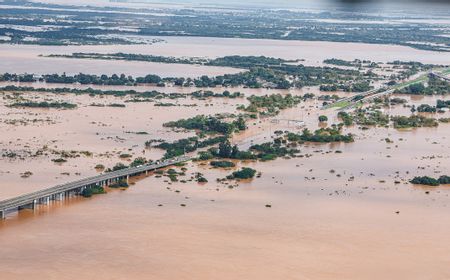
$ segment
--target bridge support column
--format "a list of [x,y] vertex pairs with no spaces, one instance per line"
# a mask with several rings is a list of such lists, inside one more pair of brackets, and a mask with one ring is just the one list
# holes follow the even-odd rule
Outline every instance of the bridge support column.
[[33,201],[34,202],[24,205],[18,207],[18,210],[29,209],[34,210],[35,208],[35,202]]
[[129,183],[129,180],[130,176],[128,174],[126,177],[126,182]]
[[45,205],[49,204],[50,200],[50,197],[46,197],[39,199],[39,204],[43,204]]
[[0,219],[5,219],[6,218],[5,211],[6,210],[2,210],[1,212],[0,210]]

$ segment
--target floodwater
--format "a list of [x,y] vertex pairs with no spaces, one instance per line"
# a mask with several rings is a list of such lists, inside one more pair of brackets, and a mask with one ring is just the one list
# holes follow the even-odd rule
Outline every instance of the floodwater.
[[39,57],[39,55],[62,54],[70,54],[76,52],[114,53],[118,52],[179,57],[199,57],[212,58],[230,55],[261,55],[286,59],[305,59],[304,65],[322,65],[323,59],[334,58],[352,60],[356,58],[378,62],[388,62],[396,60],[407,61],[416,61],[434,64],[450,64],[450,55],[445,53],[426,51],[400,46],[372,44],[300,41],[272,40],[260,40],[229,38],[179,37],[150,37],[164,40],[164,42],[156,43],[149,45],[118,45],[84,46],[55,46],[13,45],[5,44],[0,45],[0,72],[45,74],[50,73],[59,73],[76,74],[81,72],[92,74],[122,74],[140,76],[148,74],[157,74],[164,77],[197,77],[203,75],[213,76],[228,73],[235,73],[241,70],[224,67],[214,67],[129,61],[112,61]]
[[[36,279],[196,279],[450,279],[450,237],[449,186],[430,188],[414,186],[407,182],[413,177],[426,175],[434,177],[450,174],[450,124],[441,123],[439,127],[400,131],[392,128],[360,129],[356,126],[344,129],[356,135],[355,144],[305,144],[299,147],[303,157],[265,162],[238,163],[238,167],[250,166],[263,173],[260,178],[230,186],[215,182],[233,171],[210,169],[207,164],[188,163],[185,180],[195,172],[202,172],[209,182],[205,184],[174,182],[152,175],[139,178],[126,190],[112,190],[89,199],[79,198],[54,203],[37,209],[8,213],[7,219],[0,222],[0,278],[10,280],[32,277]],[[138,103],[125,102],[131,97],[122,97],[40,93],[23,93],[22,98],[39,101],[48,100],[68,101],[79,106],[72,110],[8,108],[11,93],[3,92],[0,97],[0,152],[13,152],[25,158],[0,158],[0,200],[54,185],[97,174],[95,166],[100,163],[109,168],[118,162],[129,163],[118,156],[125,153],[157,160],[164,152],[155,148],[145,149],[144,142],[153,139],[174,140],[194,135],[163,128],[163,123],[200,114],[237,113],[236,106],[249,103],[245,98],[196,100],[191,98]],[[325,58],[364,59],[375,61],[412,60],[428,63],[450,64],[450,57],[445,54],[395,46],[342,43],[175,37],[164,37],[165,42],[151,45],[54,47],[0,45],[0,72],[127,74],[195,77],[235,72],[239,69],[139,62],[39,58],[40,54],[68,54],[74,52],[125,52],[182,57],[217,57],[227,55],[262,55],[292,59],[305,59],[305,65],[320,65]],[[320,110],[321,101],[309,100],[272,118],[249,121],[249,130],[232,138],[242,148],[271,140],[276,130],[302,131],[288,120],[304,120],[309,130],[318,129],[318,115],[328,115],[329,124],[338,122],[335,110]],[[75,88],[88,88],[189,93],[197,89],[146,85],[125,87],[70,85]],[[228,91],[240,91],[246,96],[278,93],[300,95],[307,93],[345,95],[333,92],[324,93],[312,88],[281,90],[234,88]],[[434,105],[439,97],[398,96],[415,105],[426,104]],[[77,156],[60,165],[53,162],[61,151],[73,151]],[[409,108],[398,105],[384,110],[392,115],[409,115]],[[116,104],[125,104],[125,108],[89,106],[93,104]],[[52,88],[66,85],[34,83],[33,86]],[[176,104],[170,107],[153,106],[158,102]],[[204,89],[222,93],[225,88]],[[432,117],[450,117],[449,112]],[[42,155],[29,157],[41,149]],[[33,175],[24,178],[27,170]]]
[[[232,170],[214,170],[197,163],[188,163],[187,179],[195,172],[202,172],[209,182],[205,184],[175,182],[169,183],[152,175],[140,179],[126,191],[116,190],[88,199],[79,198],[40,207],[33,212],[29,210],[9,214],[6,220],[0,222],[0,265],[1,279],[106,279],[388,279],[450,279],[450,236],[449,187],[425,188],[410,185],[407,181],[417,175],[437,176],[450,173],[450,124],[442,124],[437,128],[400,131],[390,128],[375,128],[365,131],[354,127],[346,130],[356,134],[356,142],[349,144],[309,144],[299,147],[305,157],[255,163],[240,163],[239,166],[250,166],[262,172],[262,177],[230,187],[216,182],[216,178],[224,178]],[[129,97],[98,97],[27,93],[22,96],[29,99],[70,101],[77,104],[79,108],[71,110],[14,109],[5,107],[10,101],[4,98],[0,102],[0,149],[35,150],[47,144],[50,149],[94,152],[93,157],[80,156],[60,165],[51,162],[52,154],[21,160],[0,159],[0,199],[97,173],[93,167],[100,162],[108,166],[120,161],[118,154],[122,152],[153,158],[161,157],[161,150],[143,150],[145,140],[162,138],[173,140],[191,134],[177,133],[162,127],[163,122],[194,116],[198,114],[235,113],[237,104],[247,104],[246,98],[198,100],[187,99],[159,101],[178,103],[173,107],[157,107],[150,103],[124,103]],[[249,122],[249,131],[236,136],[234,141],[242,146],[269,140],[275,130],[301,130],[290,125],[286,120],[302,118],[312,130],[318,127],[317,117],[322,114],[328,115],[331,123],[337,122],[335,110],[318,110],[321,102],[312,100],[281,113],[274,124],[273,118]],[[437,97],[401,97],[409,100],[411,104],[435,104]],[[127,108],[93,107],[92,103],[110,104],[123,102]],[[407,114],[409,109],[400,105],[387,109],[393,114]],[[26,170],[34,174],[28,178],[20,178]],[[146,131],[149,135],[139,135],[128,132]],[[8,120],[24,121],[13,125]],[[394,143],[385,143],[388,136]],[[196,107],[181,106],[196,103]],[[448,112],[438,117],[450,117]]]

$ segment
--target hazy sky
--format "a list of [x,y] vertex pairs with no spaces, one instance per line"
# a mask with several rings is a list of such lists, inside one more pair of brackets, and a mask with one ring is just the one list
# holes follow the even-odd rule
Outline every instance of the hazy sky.
[[[425,12],[425,16],[427,10],[434,10],[442,14],[450,16],[448,12],[450,0],[128,0],[129,4],[125,4],[122,2],[111,2],[108,0],[29,0],[36,2],[41,2],[58,4],[81,5],[121,6],[135,7],[138,8],[151,3],[153,7],[162,4],[191,4],[203,6],[250,7],[261,7],[287,9],[287,8],[331,10],[343,8],[346,9],[363,9],[369,12],[371,10],[375,11],[392,12],[394,13],[403,10],[411,11],[418,14]],[[440,5],[431,5],[431,2],[439,3]],[[442,9],[441,5],[445,5]]]

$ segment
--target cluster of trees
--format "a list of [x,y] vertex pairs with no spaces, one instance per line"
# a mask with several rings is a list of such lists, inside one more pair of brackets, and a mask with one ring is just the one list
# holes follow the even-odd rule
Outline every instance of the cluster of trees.
[[340,111],[337,116],[343,121],[344,125],[349,126],[351,126],[353,124],[354,120],[352,115],[344,111]]
[[222,160],[220,161],[212,161],[211,160],[210,165],[216,168],[231,168],[236,166],[233,162],[229,161]]
[[[228,140],[226,136],[219,136],[215,137],[209,138],[205,140],[201,140],[197,137],[192,137],[178,140],[171,143],[163,142],[155,146],[156,147],[165,150],[166,152],[164,156],[166,158],[170,158],[182,155],[186,153],[192,152],[198,149],[216,145]],[[146,147],[152,144],[146,141]]]
[[[0,80],[9,81],[25,81],[29,82],[42,81],[53,83],[109,85],[132,85],[148,83],[164,86],[167,82],[179,86],[211,87],[222,86],[226,87],[241,86],[252,88],[259,88],[264,87],[268,88],[287,89],[294,87],[299,88],[306,86],[313,86],[327,84],[337,84],[342,90],[351,91],[365,91],[370,85],[367,79],[376,76],[372,73],[367,73],[363,75],[358,71],[326,67],[316,67],[293,64],[289,64],[286,60],[261,56],[228,56],[204,62],[207,65],[237,67],[249,70],[234,74],[227,74],[214,77],[203,76],[194,79],[176,78],[161,78],[160,76],[151,74],[144,77],[134,77],[114,74],[110,76],[106,75],[91,75],[82,73],[72,76],[55,74],[45,75],[39,78],[31,74],[19,75],[6,73],[0,76]],[[198,63],[197,59],[181,59],[129,54],[120,53],[111,55],[87,54],[86,57],[92,57],[113,59],[151,59],[171,62]],[[84,57],[80,53],[77,57]]]
[[109,76],[104,74],[99,76],[97,75],[93,75],[80,73],[73,76],[69,76],[65,74],[60,75],[58,74],[50,74],[44,75],[37,80],[44,81],[48,83],[62,83],[69,84],[78,83],[83,84],[106,85],[134,85],[135,81],[132,76],[127,76],[124,74],[119,75],[115,74]]
[[289,156],[287,155],[293,156],[294,154],[299,152],[299,150],[295,149],[288,148],[281,144],[285,144],[286,142],[279,138],[278,138],[273,142],[268,142],[261,144],[254,145],[250,147],[250,150],[256,153],[257,154],[257,158],[263,161],[267,161],[276,159],[276,158],[280,157]]
[[414,105],[411,109],[412,113],[413,112],[417,110],[418,112],[435,113],[437,110],[435,106],[431,106],[427,104],[422,104],[415,108]]
[[200,99],[212,97],[221,98],[237,98],[242,96],[244,95],[239,92],[235,92],[231,93],[230,92],[226,90],[221,93],[215,93],[211,91],[196,91],[192,93],[191,92],[191,97]]
[[450,184],[450,176],[442,175],[444,176],[441,176],[437,179],[427,176],[416,177],[411,180],[410,182],[413,184],[418,184],[432,186],[438,186],[442,184]]
[[94,187],[89,187],[84,189],[81,193],[82,196],[87,198],[92,196],[94,195],[101,194],[105,194],[106,192],[102,186],[92,186]]
[[162,126],[169,127],[184,128],[190,130],[198,130],[204,132],[208,132],[219,133],[225,135],[231,134],[236,131],[242,131],[246,129],[246,124],[244,119],[241,115],[235,120],[229,123],[221,120],[217,118],[212,116],[199,115],[192,118],[187,119],[183,119],[166,123]]
[[321,128],[312,132],[308,129],[304,129],[301,134],[288,133],[288,140],[292,142],[314,142],[321,143],[342,142],[347,143],[354,142],[354,138],[352,134],[347,134],[345,135],[341,133],[341,129],[336,126],[325,128]]
[[35,92],[42,92],[55,93],[57,94],[62,93],[85,94],[89,94],[90,96],[101,95],[123,96],[130,95],[136,95],[137,97],[160,98],[173,98],[172,96],[180,97],[184,97],[186,96],[178,93],[174,93],[168,94],[155,91],[138,92],[134,90],[101,90],[89,88],[85,89],[80,89],[63,87],[53,88],[40,88],[21,86],[9,85],[1,88],[0,87],[0,91],[6,91]]
[[154,62],[158,63],[177,64],[204,64],[210,61],[206,59],[196,58],[182,58],[159,56],[149,55],[129,53],[120,53],[122,52],[105,54],[99,53],[85,53],[77,52],[69,55],[53,54],[47,56],[47,57],[60,58],[90,59],[109,60],[116,60],[139,61]]
[[111,188],[128,188],[129,186],[129,185],[125,180],[121,180],[117,182],[110,185],[108,186]]
[[[362,108],[355,110],[352,116],[351,115],[352,122],[354,122],[358,124],[358,125],[371,126],[386,126],[390,123],[389,115],[383,114],[380,110],[376,110],[369,108]],[[350,118],[348,117],[348,116],[344,117],[344,119]]]
[[324,84],[319,87],[321,91],[326,91],[324,92],[331,91],[335,91],[356,92],[366,92],[374,88],[371,86],[370,81],[360,81],[358,82],[342,83],[338,84],[334,83],[335,84]]
[[[125,169],[131,167],[136,167],[140,165],[146,164],[152,162],[143,157],[137,157],[131,162],[129,166],[124,164],[125,163],[118,163],[111,168],[106,169],[106,172],[111,172],[120,170]],[[128,154],[122,154],[121,157],[123,158],[127,158],[128,156]],[[95,167],[102,169],[103,165],[100,164]]]
[[273,95],[257,96],[253,95],[247,98],[250,103],[247,107],[243,106],[239,106],[238,109],[243,110],[250,113],[259,113],[266,116],[273,116],[278,114],[281,110],[294,107],[302,101],[305,97],[298,96],[294,96],[290,94],[285,95],[277,94],[271,94]]
[[199,64],[211,66],[241,68],[248,69],[254,67],[263,67],[278,66],[284,63],[291,62],[283,59],[260,56],[227,56],[214,59],[209,59],[196,57],[192,58],[183,58],[159,56],[141,54],[125,53],[120,52],[116,53],[109,53],[105,54],[99,53],[85,53],[77,52],[69,55],[51,54],[46,57],[61,58],[90,59],[109,60],[116,60],[139,61],[153,62],[171,64]]
[[436,108],[438,109],[449,108],[450,108],[450,100],[437,100]]
[[227,176],[227,179],[244,179],[242,180],[249,179],[253,179],[257,172],[255,169],[245,167],[241,169],[241,170],[233,172],[231,175]]
[[35,76],[32,74],[25,74],[21,75],[8,73],[3,73],[5,74],[0,75],[0,81],[22,82],[32,82],[36,81]]
[[44,101],[40,102],[28,101],[23,101],[19,102],[16,102],[9,105],[9,107],[19,107],[40,108],[47,108],[68,109],[73,109],[77,107],[77,105],[75,104],[70,103],[66,102],[50,102]]
[[252,159],[256,159],[256,156],[249,151],[240,151],[236,144],[232,146],[230,142],[228,140],[221,143],[220,144],[218,150],[212,149],[210,151],[213,156],[221,158],[238,159],[243,160]]
[[444,81],[436,77],[433,76],[429,78],[428,82],[428,86],[426,86],[422,83],[418,83],[410,85],[404,88],[397,90],[396,89],[396,93],[408,94],[417,95],[446,95],[450,93],[450,83],[446,81]]
[[393,121],[394,127],[399,129],[406,128],[427,127],[435,127],[439,125],[438,121],[435,120],[437,119],[432,118],[428,118],[423,116],[417,115],[413,115],[408,117],[406,116],[395,116],[391,117],[391,121]]

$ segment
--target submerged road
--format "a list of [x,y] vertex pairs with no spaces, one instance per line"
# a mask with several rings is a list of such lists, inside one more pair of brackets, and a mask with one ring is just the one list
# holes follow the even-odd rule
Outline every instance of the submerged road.
[[129,177],[166,167],[191,160],[191,157],[185,156],[166,160],[161,162],[143,165],[106,173],[91,177],[44,189],[5,200],[0,201],[0,218],[4,219],[7,211],[28,208],[34,209],[35,205],[39,203],[47,203],[51,200],[63,199],[63,198],[72,194],[80,194],[84,189],[96,186],[106,186],[112,183],[122,180],[128,180]]

